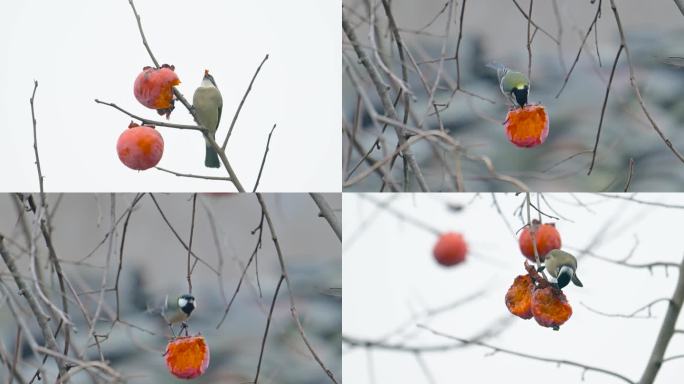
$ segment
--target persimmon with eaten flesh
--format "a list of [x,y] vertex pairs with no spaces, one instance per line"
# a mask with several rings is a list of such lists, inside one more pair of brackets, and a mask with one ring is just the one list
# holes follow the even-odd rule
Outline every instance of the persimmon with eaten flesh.
[[204,338],[200,336],[189,336],[172,339],[167,345],[166,351],[164,355],[167,367],[170,373],[179,378],[184,379],[193,379],[203,375],[208,367],[210,359],[210,353],[209,348]]
[[174,71],[174,66],[165,64],[159,68],[149,67],[144,67],[142,72],[136,78],[134,84],[134,95],[139,102],[146,107],[152,109],[156,109],[160,115],[164,115],[168,118],[174,107],[174,100],[173,87],[181,83],[179,78]]
[[542,144],[547,138],[549,131],[549,120],[548,115],[542,105],[530,105],[523,108],[511,109],[508,113],[504,124],[508,140],[516,146],[524,148],[530,148]]
[[524,319],[529,319],[533,317],[531,306],[532,293],[534,286],[532,279],[529,275],[520,275],[515,278],[513,283],[507,292],[505,298],[506,306],[512,314]]
[[560,325],[564,324],[572,316],[572,308],[568,302],[566,297],[561,290],[549,286],[535,289],[532,295],[532,302],[531,309],[535,319],[540,326],[549,327],[558,330]]

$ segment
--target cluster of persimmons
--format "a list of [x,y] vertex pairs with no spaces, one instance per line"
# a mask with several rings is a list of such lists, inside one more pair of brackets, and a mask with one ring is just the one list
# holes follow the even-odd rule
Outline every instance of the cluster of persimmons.
[[[526,274],[517,276],[505,296],[505,302],[508,309],[511,313],[523,319],[529,319],[534,318],[539,325],[552,328],[556,330],[572,316],[572,310],[562,290],[553,285],[541,274],[536,270],[537,256],[540,264],[544,262],[545,257],[550,251],[561,247],[561,239],[560,234],[553,223],[543,224],[535,219],[531,224],[526,226],[521,232],[518,240],[520,251],[526,259],[524,263]],[[433,256],[438,263],[445,267],[457,266],[465,261],[469,249],[462,233],[448,232],[440,235],[433,249]]]
[[[117,153],[123,164],[134,170],[145,170],[157,166],[163,154],[164,146],[163,138],[153,125],[141,125],[131,122],[128,129],[121,134],[117,143]],[[165,64],[159,68],[145,67],[135,80],[134,85],[134,95],[139,102],[147,108],[154,109],[161,115],[166,115],[167,119],[174,108],[174,100],[173,87],[181,83],[172,66]]]

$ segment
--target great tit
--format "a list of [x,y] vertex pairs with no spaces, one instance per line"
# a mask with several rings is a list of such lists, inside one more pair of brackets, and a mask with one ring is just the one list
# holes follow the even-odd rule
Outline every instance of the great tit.
[[523,73],[512,70],[500,63],[493,62],[486,65],[489,67],[496,70],[498,79],[499,79],[501,91],[509,102],[513,105],[517,105],[523,108],[527,105],[530,88],[530,83],[528,78]]
[[[193,106],[200,123],[208,130],[207,135],[214,138],[221,119],[222,109],[222,96],[216,85],[214,78],[210,75],[208,70],[206,70],[200,86],[196,90],[193,97]],[[220,164],[217,152],[212,148],[207,139],[206,143],[205,166],[211,168],[219,168]]]
[[583,285],[576,274],[577,264],[576,258],[572,255],[559,249],[556,249],[549,252],[546,256],[544,266],[540,268],[540,271],[544,269],[548,270],[549,274],[556,280],[551,282],[553,283],[560,289],[564,288],[571,281],[577,286],[582,287]]
[[183,294],[174,301],[169,302],[167,295],[164,305],[161,312],[162,317],[166,320],[173,334],[172,324],[182,323],[181,331],[188,327],[185,323],[189,318],[196,307],[195,297],[190,294]]

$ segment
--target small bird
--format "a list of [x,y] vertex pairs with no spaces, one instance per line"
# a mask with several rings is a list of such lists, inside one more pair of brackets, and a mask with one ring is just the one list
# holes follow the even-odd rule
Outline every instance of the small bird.
[[[215,139],[215,134],[218,128],[220,122],[222,111],[222,96],[216,85],[214,78],[210,75],[208,70],[205,70],[204,76],[201,84],[196,90],[193,97],[193,106],[200,123],[208,130],[207,135]],[[206,145],[205,166],[211,168],[219,168],[220,164],[218,155],[206,139]]]
[[545,268],[555,280],[551,282],[561,289],[568,285],[571,280],[576,286],[583,287],[583,285],[576,274],[577,264],[576,258],[572,255],[559,249],[556,249],[549,252],[546,256],[544,266],[540,267],[540,272]]
[[496,70],[500,85],[500,89],[508,101],[513,105],[517,105],[523,108],[527,105],[528,97],[530,89],[530,83],[528,78],[523,73],[512,70],[500,63],[493,62],[486,65],[489,67]]
[[196,299],[190,294],[184,294],[176,298],[176,302],[169,302],[167,296],[161,311],[161,315],[167,322],[172,333],[174,335],[172,324],[182,323],[181,330],[188,328],[186,322],[189,318],[196,307]]

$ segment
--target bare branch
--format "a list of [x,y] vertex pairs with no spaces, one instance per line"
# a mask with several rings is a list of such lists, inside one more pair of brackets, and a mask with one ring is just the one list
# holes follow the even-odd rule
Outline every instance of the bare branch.
[[267,53],[264,58],[258,67],[252,78],[246,91],[242,98],[237,110],[236,111],[231,122],[229,130],[220,149],[225,150],[232,132],[235,124],[245,101],[252,88],[254,82],[262,67],[264,63],[268,60],[269,56]]
[[268,316],[263,338],[262,340],[260,352],[257,367],[256,376],[255,374],[254,384],[258,384],[258,380],[264,352],[265,348],[265,345],[271,321],[273,312],[279,291],[285,276],[281,275],[276,287],[273,297]]
[[[27,300],[29,306],[35,317],[42,332],[43,337],[49,349],[59,355],[59,348],[56,340],[52,333],[48,324],[48,319],[41,309],[33,295],[24,282],[20,274],[14,261],[9,254],[4,246],[4,237],[0,234],[0,255],[3,259],[13,277],[21,295]],[[54,357],[58,367],[60,376],[66,375],[66,367],[61,357]]]
[[318,207],[320,212],[319,215],[325,218],[325,219],[329,224],[340,241],[342,240],[342,226],[340,220],[322,195],[318,193],[310,193],[311,198],[313,199],[315,203]]
[[621,44],[616,54],[615,60],[614,60],[609,79],[606,89],[606,91],[601,111],[600,119],[597,131],[596,138],[593,150],[592,159],[591,163],[589,167],[588,175],[590,175],[593,169],[596,159],[597,152],[600,135],[603,121],[608,100],[610,90],[614,76],[618,60],[622,51],[625,46]]
[[611,6],[621,38],[621,45],[624,45],[625,52],[629,67],[630,79],[630,83],[633,88],[639,104],[644,114],[651,124],[653,128],[663,141],[665,144],[680,161],[684,164],[684,156],[676,149],[668,138],[664,134],[651,116],[650,113],[646,107],[640,92],[637,82],[629,50],[623,28],[616,5],[614,0],[610,0]]
[[[346,35],[353,47],[359,59],[368,72],[373,83],[382,102],[386,113],[394,120],[398,120],[398,116],[390,98],[388,89],[384,86],[377,69],[373,66],[365,52],[363,51],[354,31],[343,13],[343,28]],[[427,184],[414,156],[412,150],[408,147],[403,147],[406,142],[406,132],[397,127],[394,127],[399,143],[402,147],[402,151],[404,158],[413,172],[417,180],[422,191],[425,192],[429,191]]]
[[[231,183],[235,186],[237,190],[241,193],[245,191],[238,179],[225,154],[225,150],[218,145],[212,135],[208,135],[207,129],[203,127],[193,107],[176,87],[173,87],[173,92],[176,99],[180,101],[191,115],[202,131],[203,135],[210,147],[216,151],[221,161],[229,175]],[[134,5],[133,0],[129,0],[129,3],[136,18],[139,31],[144,45],[151,59],[157,68],[159,68],[159,64],[152,52],[146,40],[140,19],[140,17]]]
[[436,335],[457,341],[463,344],[469,344],[483,347],[489,349],[494,353],[502,353],[529,359],[561,365],[563,364],[580,368],[587,371],[592,371],[600,373],[620,379],[625,382],[631,384],[635,384],[635,382],[620,374],[609,370],[573,361],[562,359],[556,359],[519,352],[512,350],[491,345],[484,342],[465,339],[437,331],[423,325],[418,325],[418,327],[422,328]]
[[33,145],[39,182],[39,189],[42,201],[45,201],[44,188],[43,182],[45,177],[42,174],[40,161],[39,156],[37,138],[37,129],[36,131],[37,122],[35,116],[35,112],[34,103],[36,91],[38,86],[38,82],[34,79],[34,86],[32,95],[30,99],[31,112],[33,129],[33,135],[34,143]]
[[[187,276],[186,276],[188,284],[188,293],[192,295],[191,264],[191,257],[192,253],[191,251],[193,242],[195,223],[196,207],[197,193],[194,193],[192,199],[192,205],[191,224],[189,240],[188,244],[187,265]],[[197,258],[195,258],[195,262],[197,262]]]
[[266,160],[269,149],[271,138],[274,131],[276,127],[276,124],[274,124],[268,136],[267,142],[266,145],[258,175],[252,192],[256,192],[257,188],[259,184]]
[[678,8],[684,17],[684,2],[681,1],[683,0],[674,0],[675,4]]
[[182,173],[170,170],[157,166],[155,168],[161,171],[172,174],[179,177],[198,178],[202,179],[211,180],[229,181],[232,180],[228,177],[222,177],[210,176],[190,174],[186,173]]
[[[560,44],[559,40],[537,24],[532,20],[530,15],[529,17],[522,8],[517,2],[516,0],[512,0],[516,7],[520,12],[528,21],[528,23],[530,23],[557,44]],[[531,15],[531,11],[530,14]]]
[[566,75],[562,85],[560,89],[554,98],[558,98],[566,86],[571,75],[580,57],[581,53],[586,41],[592,30],[595,27],[601,12],[601,4],[602,0],[599,0],[599,4],[598,4],[596,12],[592,21],[583,38],[574,61],[570,69]]
[[205,130],[203,127],[197,126],[170,123],[162,121],[156,120],[152,120],[141,117],[133,114],[125,110],[117,105],[113,103],[105,102],[98,99],[94,99],[95,103],[106,105],[116,109],[134,119],[139,120],[142,124],[146,125],[161,126],[172,128],[188,130],[194,130],[204,132]]
[[282,273],[287,285],[290,302],[290,311],[299,333],[302,339],[313,357],[332,382],[336,384],[338,383],[333,374],[325,365],[313,348],[313,347],[307,337],[300,321],[298,312],[294,300],[294,296],[285,264],[284,258],[274,226],[266,204],[261,194],[257,192],[256,196],[268,225],[272,240],[276,250]]
[[664,360],[664,356],[668,345],[674,333],[677,320],[684,301],[684,258],[679,267],[679,272],[678,281],[672,296],[664,319],[650,357],[646,367],[639,382],[641,384],[649,384],[653,383]]

